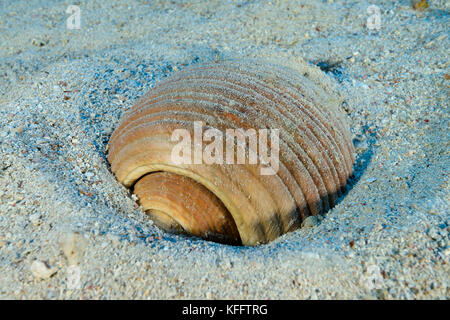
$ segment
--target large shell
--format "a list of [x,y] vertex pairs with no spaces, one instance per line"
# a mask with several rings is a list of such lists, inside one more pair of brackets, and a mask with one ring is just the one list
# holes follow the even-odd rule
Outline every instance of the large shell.
[[[166,78],[139,100],[125,115],[110,140],[108,160],[118,180],[127,187],[133,187],[141,204],[158,225],[167,230],[182,232],[217,241],[250,245],[268,242],[298,227],[307,216],[322,214],[334,205],[344,189],[347,181],[353,170],[354,151],[350,132],[344,116],[339,109],[339,100],[327,86],[320,85],[320,76],[317,70],[304,66],[304,70],[310,70],[316,77],[301,73],[272,64],[255,62],[247,63],[228,61],[193,66]],[[260,175],[259,164],[174,164],[171,158],[172,149],[178,143],[171,140],[172,131],[182,128],[188,130],[193,137],[194,121],[200,121],[205,128],[215,128],[223,132],[228,128],[257,129],[264,128],[279,129],[279,169],[276,175]]]

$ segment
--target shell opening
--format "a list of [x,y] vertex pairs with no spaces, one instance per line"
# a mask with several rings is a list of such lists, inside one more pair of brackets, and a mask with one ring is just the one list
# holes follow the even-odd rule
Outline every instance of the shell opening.
[[147,174],[140,178],[134,185],[134,193],[138,196],[140,204],[148,215],[154,222],[159,227],[167,232],[193,235],[208,240],[231,245],[241,245],[242,243],[236,224],[231,214],[220,200],[209,190],[203,185],[188,177],[173,173],[160,171]]

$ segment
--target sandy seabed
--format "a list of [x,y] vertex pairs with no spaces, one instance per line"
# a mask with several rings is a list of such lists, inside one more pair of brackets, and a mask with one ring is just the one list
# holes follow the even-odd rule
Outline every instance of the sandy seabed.
[[[449,5],[444,1],[429,1],[430,7],[421,11],[413,10],[409,1],[121,1],[3,1],[0,12],[0,298],[100,299],[220,299],[353,299],[358,298],[393,299],[449,299],[450,220],[449,211],[449,97]],[[106,159],[108,141],[123,112],[163,77],[194,63],[230,58],[258,58],[278,61],[293,67],[302,61],[322,67],[346,98],[344,106],[353,135],[357,159],[348,192],[318,225],[292,232],[268,244],[255,247],[234,247],[166,233],[156,228],[135,203],[129,191],[117,182]],[[80,30],[67,30],[67,7],[72,4],[82,9]],[[380,8],[380,30],[369,30],[367,23],[369,4]]]

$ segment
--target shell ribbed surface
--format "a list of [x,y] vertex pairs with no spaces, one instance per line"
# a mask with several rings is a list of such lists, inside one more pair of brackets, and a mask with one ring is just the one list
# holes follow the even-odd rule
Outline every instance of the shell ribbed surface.
[[[349,128],[344,115],[339,109],[338,100],[332,93],[309,79],[307,75],[276,65],[257,62],[247,63],[228,61],[217,63],[207,63],[187,68],[161,81],[136,103],[124,116],[110,139],[108,157],[111,167],[119,182],[128,187],[133,187],[144,209],[167,230],[177,229],[207,239],[229,243],[240,242],[245,245],[266,243],[300,226],[302,220],[308,216],[322,214],[335,205],[353,171],[354,151]],[[174,130],[184,129],[194,136],[194,122],[201,122],[204,130],[214,128],[225,134],[227,129],[279,129],[279,167],[275,175],[260,175],[261,164],[205,164],[175,164],[170,155],[177,142],[170,139]]]

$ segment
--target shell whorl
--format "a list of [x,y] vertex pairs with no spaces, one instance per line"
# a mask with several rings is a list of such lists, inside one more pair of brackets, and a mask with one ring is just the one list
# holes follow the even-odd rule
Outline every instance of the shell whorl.
[[[268,242],[298,227],[303,219],[310,215],[322,214],[335,205],[353,171],[354,150],[349,129],[344,116],[339,109],[339,100],[330,89],[311,80],[307,75],[276,65],[257,62],[246,63],[227,61],[218,63],[209,63],[193,66],[164,79],[139,100],[124,116],[110,139],[108,159],[119,182],[128,187],[133,187],[143,208],[160,227],[167,230],[186,233],[221,242],[249,245]],[[275,175],[259,175],[260,164],[173,164],[171,153],[176,144],[171,138],[173,130],[184,129],[192,135],[195,121],[201,122],[205,129],[214,128],[225,134],[226,129],[279,129],[279,169]]]

